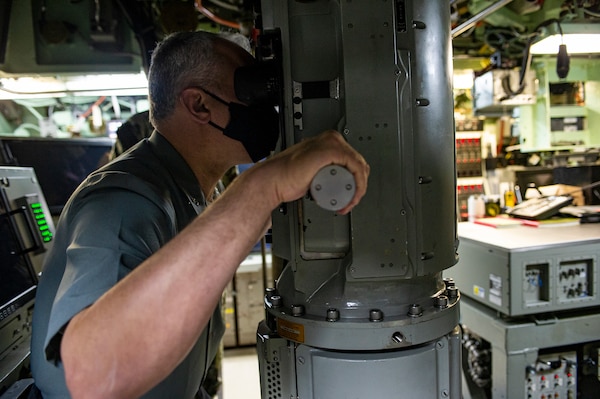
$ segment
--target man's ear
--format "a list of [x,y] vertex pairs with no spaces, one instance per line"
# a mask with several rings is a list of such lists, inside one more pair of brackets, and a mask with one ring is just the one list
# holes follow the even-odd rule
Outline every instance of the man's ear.
[[206,107],[205,103],[207,96],[200,88],[191,87],[183,90],[180,97],[180,101],[189,114],[200,123],[207,124],[211,119],[210,110]]

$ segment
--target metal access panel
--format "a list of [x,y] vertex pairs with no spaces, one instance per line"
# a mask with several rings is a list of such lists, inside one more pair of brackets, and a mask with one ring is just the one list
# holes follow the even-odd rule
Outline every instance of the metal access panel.
[[460,387],[460,366],[455,355],[460,351],[460,336],[458,329],[434,341],[407,349],[383,351],[349,351],[327,350],[294,343],[279,337],[269,335],[263,323],[258,331],[259,336],[258,347],[262,398],[269,399],[300,398],[304,399],[331,398],[366,398],[370,397],[407,399],[418,398],[452,398],[461,396],[456,390]]
[[462,294],[486,305],[508,316],[516,316],[600,306],[598,268],[598,260],[600,256],[600,230],[595,225],[584,225],[538,228],[528,226],[503,228],[498,229],[466,222],[459,224],[458,232],[460,241],[459,250],[459,263],[444,273],[455,279],[457,285],[461,287]]

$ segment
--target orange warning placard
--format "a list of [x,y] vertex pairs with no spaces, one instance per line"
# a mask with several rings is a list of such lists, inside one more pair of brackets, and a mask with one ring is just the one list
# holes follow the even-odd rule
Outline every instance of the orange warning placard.
[[290,322],[279,318],[277,320],[277,331],[280,336],[303,344],[305,338],[304,335],[304,327],[302,324]]

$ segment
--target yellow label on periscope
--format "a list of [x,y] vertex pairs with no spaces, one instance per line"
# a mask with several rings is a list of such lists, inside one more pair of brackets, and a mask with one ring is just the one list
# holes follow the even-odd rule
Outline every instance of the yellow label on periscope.
[[279,318],[277,320],[277,331],[280,336],[303,344],[305,338],[304,335],[304,327],[302,324],[290,322]]

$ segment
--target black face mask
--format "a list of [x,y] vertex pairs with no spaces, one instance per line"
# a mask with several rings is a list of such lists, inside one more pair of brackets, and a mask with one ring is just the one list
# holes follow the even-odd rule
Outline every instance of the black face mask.
[[210,125],[221,131],[227,136],[242,143],[253,162],[257,162],[270,154],[275,148],[279,135],[279,119],[278,114],[273,106],[261,106],[255,105],[247,106],[239,103],[231,102],[227,102],[211,92],[203,90],[208,94],[228,107],[230,114],[230,120],[226,127],[224,128],[209,120]]

